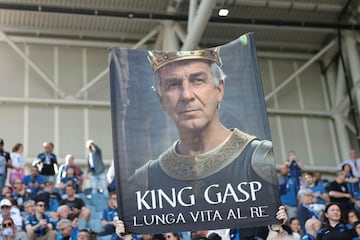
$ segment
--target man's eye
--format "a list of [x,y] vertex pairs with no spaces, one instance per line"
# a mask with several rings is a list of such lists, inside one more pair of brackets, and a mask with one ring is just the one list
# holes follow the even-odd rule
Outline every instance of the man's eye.
[[178,82],[172,82],[167,85],[167,89],[169,89],[176,88],[180,86],[180,83]]
[[205,82],[205,80],[201,78],[195,78],[191,80],[193,81],[192,82],[196,84],[200,84],[204,82]]

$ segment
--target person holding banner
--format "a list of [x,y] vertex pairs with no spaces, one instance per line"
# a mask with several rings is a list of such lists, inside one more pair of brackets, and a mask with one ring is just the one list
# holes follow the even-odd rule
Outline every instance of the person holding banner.
[[[267,140],[261,140],[236,128],[230,129],[222,124],[219,117],[219,110],[224,94],[225,75],[221,68],[222,62],[219,53],[220,48],[202,50],[177,52],[149,51],[149,58],[154,74],[154,89],[162,107],[174,123],[178,131],[179,139],[155,160],[151,160],[135,171],[129,181],[129,189],[134,187],[136,209],[125,209],[134,213],[144,214],[143,219],[133,217],[134,226],[150,226],[161,232],[161,224],[154,223],[152,219],[158,219],[165,213],[169,213],[176,218],[177,224],[166,222],[172,227],[170,231],[183,229],[183,223],[191,223],[196,230],[205,227],[227,228],[236,224],[244,226],[263,226],[276,222],[278,208],[280,201],[271,142]],[[279,211],[282,219],[285,211],[282,207]],[[146,211],[150,213],[145,217]]]

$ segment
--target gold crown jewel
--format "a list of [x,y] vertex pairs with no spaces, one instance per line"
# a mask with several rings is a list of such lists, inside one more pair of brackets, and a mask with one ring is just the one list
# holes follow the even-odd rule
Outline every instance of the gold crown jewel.
[[217,47],[213,49],[196,50],[190,51],[162,51],[160,50],[148,51],[148,59],[151,65],[154,72],[158,70],[160,68],[170,63],[183,60],[195,60],[193,59],[207,60],[213,62],[214,62],[219,66],[223,65],[222,64],[219,52],[221,48]]

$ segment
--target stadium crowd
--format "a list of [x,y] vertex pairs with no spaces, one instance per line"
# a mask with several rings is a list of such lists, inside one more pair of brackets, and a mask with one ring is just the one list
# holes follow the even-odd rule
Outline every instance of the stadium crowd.
[[[103,162],[101,150],[92,140],[87,141],[86,146],[88,150],[87,163],[87,169],[83,171],[75,162],[74,157],[70,154],[66,155],[64,164],[59,166],[57,156],[53,153],[54,145],[50,142],[43,143],[44,151],[40,153],[30,166],[26,165],[22,154],[24,146],[19,142],[13,147],[11,153],[4,150],[4,140],[0,138],[0,185],[1,189],[0,206],[0,220],[1,224],[0,239],[12,239],[16,240],[31,239],[109,239],[116,237],[114,223],[118,220],[117,211],[117,202],[113,179],[114,175],[113,163],[107,170]],[[83,189],[84,180],[88,180],[91,184],[90,188]]]
[[[87,141],[86,146],[88,150],[87,163],[87,170],[82,170],[75,162],[74,157],[70,154],[66,155],[64,164],[59,166],[57,157],[53,152],[54,146],[50,141],[43,144],[44,152],[40,153],[30,167],[26,166],[22,154],[24,146],[20,143],[15,145],[10,153],[4,150],[4,141],[0,138],[0,185],[1,189],[0,214],[0,239],[60,239],[121,239],[116,233],[116,227],[119,219],[117,211],[117,198],[114,181],[114,166],[113,161],[109,169],[105,167],[102,157],[101,150],[92,140]],[[333,181],[323,180],[319,171],[307,171],[305,166],[297,157],[294,151],[289,151],[289,158],[280,166],[278,179],[281,202],[287,209],[288,221],[275,231],[269,229],[267,239],[293,239],[298,240],[317,239],[338,240],[357,239],[360,235],[360,193],[359,189],[360,169],[360,161],[355,150],[350,150],[349,158],[341,163]],[[229,240],[243,240],[248,239],[241,236],[241,229],[225,229],[204,231],[173,233],[133,235],[129,238],[140,240],[188,240],[192,239]],[[91,184],[91,188],[84,189],[83,182],[87,179]]]

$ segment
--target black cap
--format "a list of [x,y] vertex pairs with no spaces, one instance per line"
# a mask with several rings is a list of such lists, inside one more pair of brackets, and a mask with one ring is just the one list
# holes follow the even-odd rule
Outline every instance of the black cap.
[[4,140],[0,138],[0,144],[4,144]]

